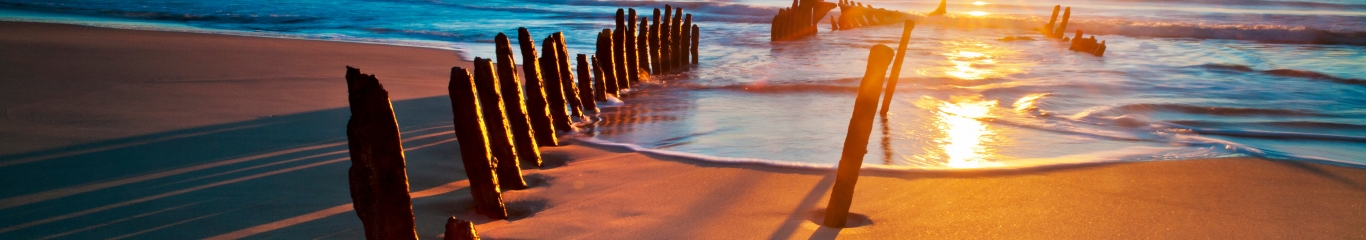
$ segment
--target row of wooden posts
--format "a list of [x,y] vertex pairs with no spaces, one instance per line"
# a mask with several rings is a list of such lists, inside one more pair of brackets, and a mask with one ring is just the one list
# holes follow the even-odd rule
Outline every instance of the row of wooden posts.
[[822,20],[827,13],[837,7],[835,3],[824,2],[824,0],[794,0],[791,8],[784,8],[779,10],[778,14],[774,16],[771,26],[771,41],[776,41],[789,40],[807,36],[815,35],[817,31],[816,25]]
[[773,18],[770,29],[771,41],[779,41],[792,40],[815,35],[817,31],[817,24],[832,10],[837,7],[842,11],[838,17],[830,16],[831,30],[847,30],[861,27],[891,24],[905,19],[905,14],[901,12],[879,8],[875,8],[871,5],[845,0],[841,0],[837,3],[831,3],[820,0],[794,0],[791,8],[782,8]]
[[[557,131],[574,131],[574,121],[599,111],[595,103],[620,95],[651,75],[682,71],[697,63],[699,29],[682,10],[666,6],[662,17],[659,9],[654,10],[653,23],[642,16],[637,26],[635,10],[618,9],[616,29],[605,29],[598,35],[596,55],[577,54],[577,71],[572,71],[563,33],[557,32],[543,39],[539,54],[528,30],[524,27],[518,30],[524,81],[518,77],[510,39],[502,32],[495,37],[496,59],[475,58],[473,71],[459,67],[452,68],[448,88],[452,104],[453,122],[463,164],[470,183],[476,213],[495,219],[508,218],[501,191],[527,188],[521,172],[521,163],[542,167],[539,147],[558,146]],[[354,207],[364,226],[367,239],[415,239],[416,235],[402,146],[397,123],[386,91],[374,75],[362,74],[360,70],[348,66],[346,76],[352,116],[346,127],[352,162],[349,179]],[[478,239],[471,222],[450,218],[447,225],[446,239]]]
[[831,20],[837,20],[837,22],[832,22],[833,30],[847,30],[867,26],[872,26],[892,24],[904,20],[906,15],[901,12],[879,8],[875,8],[870,4],[865,6],[863,3],[846,0],[841,0],[839,6],[841,13],[839,18]]
[[[1069,50],[1090,54],[1099,57],[1103,57],[1106,47],[1104,41],[1097,42],[1094,36],[1088,39],[1082,38],[1082,30],[1076,30],[1076,34],[1070,39],[1064,36],[1070,17],[1071,9],[1067,6],[1064,10],[1060,5],[1056,5],[1051,14],[1050,21],[1040,30],[1044,35],[1049,38],[1070,42]],[[1060,9],[1062,9],[1063,13],[1061,22],[1057,22]]]

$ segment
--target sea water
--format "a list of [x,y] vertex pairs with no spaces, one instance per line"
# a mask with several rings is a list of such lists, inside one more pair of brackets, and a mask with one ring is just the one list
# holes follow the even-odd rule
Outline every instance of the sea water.
[[[1099,162],[1173,160],[1245,156],[1366,166],[1366,70],[1366,3],[1348,0],[1265,0],[949,1],[947,17],[924,17],[939,1],[863,1],[875,7],[907,12],[916,22],[889,115],[877,118],[864,161],[872,167],[923,169],[1004,168]],[[769,20],[792,1],[750,0],[702,1],[392,1],[188,1],[113,0],[23,1],[0,0],[0,19],[84,24],[96,26],[393,44],[459,50],[468,58],[493,56],[493,37],[500,32],[515,36],[517,27],[527,27],[538,40],[556,31],[564,31],[571,54],[593,54],[597,32],[613,27],[617,8],[634,8],[645,18],[666,4],[684,8],[701,30],[700,64],[685,72],[654,76],[596,116],[597,122],[580,130],[595,141],[629,144],[640,149],[704,158],[729,159],[809,166],[831,165],[839,160],[857,87],[867,65],[868,50],[876,44],[896,45],[902,30],[901,23],[833,32],[823,19],[817,36],[784,42],[769,42]],[[1068,37],[1078,28],[1108,43],[1104,58],[1068,51],[1066,43],[1046,39],[1035,30],[1046,23],[1054,5],[1072,6]],[[1002,41],[1005,36],[1026,36],[1036,40]]]

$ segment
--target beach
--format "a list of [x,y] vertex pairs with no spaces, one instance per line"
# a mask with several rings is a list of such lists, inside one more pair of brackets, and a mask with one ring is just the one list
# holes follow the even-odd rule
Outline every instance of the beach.
[[855,191],[850,229],[825,228],[817,224],[833,180],[834,169],[793,168],[758,164],[733,164],[639,152],[569,137],[564,146],[540,148],[547,163],[543,169],[523,166],[530,189],[504,192],[511,220],[491,220],[474,214],[452,127],[446,87],[450,67],[472,65],[454,51],[369,44],[111,29],[55,24],[0,22],[0,77],[0,106],[6,114],[0,125],[0,213],[0,239],[75,238],[141,238],[164,239],[211,238],[363,238],[360,222],[350,206],[347,178],[345,65],[376,75],[389,92],[403,138],[418,235],[425,239],[437,239],[448,216],[474,221],[481,236],[491,239],[638,239],[647,238],[792,239],[877,238],[1259,238],[1366,239],[1366,170],[1304,161],[1235,158],[1084,164],[1010,170],[970,171],[893,171],[865,169]]

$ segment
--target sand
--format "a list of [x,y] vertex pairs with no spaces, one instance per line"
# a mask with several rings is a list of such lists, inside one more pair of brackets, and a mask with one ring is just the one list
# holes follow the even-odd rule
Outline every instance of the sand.
[[348,43],[106,29],[64,25],[0,22],[0,104],[6,115],[0,122],[0,217],[0,239],[78,238],[148,238],[152,239],[231,238],[363,238],[359,221],[351,210],[346,178],[347,161],[344,128],[347,117],[343,66],[350,65],[377,75],[391,94],[404,139],[420,237],[438,238],[445,218],[453,215],[474,221],[482,235],[489,238],[670,239],[993,238],[1366,238],[1366,170],[1313,163],[1243,158],[1105,164],[1036,170],[965,173],[903,173],[865,171],[855,192],[853,228],[835,229],[816,225],[833,181],[833,170],[803,170],[757,165],[720,164],[636,152],[569,139],[564,146],[542,148],[548,166],[524,171],[531,189],[505,192],[512,220],[491,220],[474,215],[450,122],[451,116],[445,86],[450,66],[469,66],[456,53],[442,50]]

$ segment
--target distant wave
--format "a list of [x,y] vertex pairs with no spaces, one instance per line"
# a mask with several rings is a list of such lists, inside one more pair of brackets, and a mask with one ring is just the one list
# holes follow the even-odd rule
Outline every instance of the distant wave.
[[[1068,22],[1068,37],[1076,30],[1081,30],[1088,35],[1118,35],[1140,37],[1218,39],[1246,40],[1273,43],[1366,45],[1366,32],[1352,31],[1337,32],[1300,26],[1266,25],[1241,25],[1174,22],[1145,22],[1121,20],[1080,20],[1074,19]],[[965,17],[955,16],[929,17],[919,14],[908,14],[909,18],[916,21],[920,25],[931,25],[964,28],[996,28],[1033,30],[1041,28],[1048,20],[1035,17],[1026,18],[1006,16],[980,17]]]
[[1171,112],[1191,114],[1226,116],[1331,116],[1329,115],[1311,111],[1287,109],[1261,108],[1251,108],[1206,106],[1172,103],[1139,103],[1137,104],[1128,104],[1113,106],[1105,106],[1092,108],[1077,114],[1072,117],[1075,119],[1101,117],[1112,117],[1135,113],[1164,112]]
[[1246,72],[1256,72],[1270,75],[1279,76],[1303,78],[1317,80],[1322,80],[1345,84],[1366,86],[1366,80],[1360,79],[1346,78],[1338,77],[1322,73],[1307,70],[1289,69],[1257,70],[1245,65],[1227,64],[1203,64],[1196,67]]

